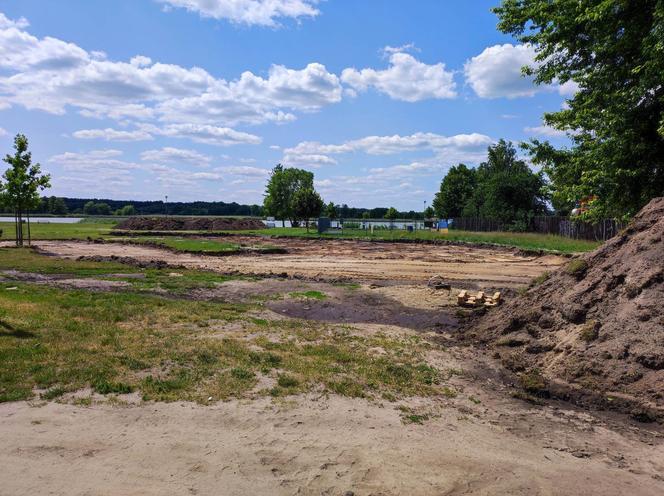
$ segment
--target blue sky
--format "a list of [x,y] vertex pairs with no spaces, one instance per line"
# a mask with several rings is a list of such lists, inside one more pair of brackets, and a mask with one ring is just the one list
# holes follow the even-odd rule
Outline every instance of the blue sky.
[[269,169],[279,162],[314,171],[317,187],[325,200],[361,207],[394,206],[402,210],[421,209],[424,201],[430,202],[446,170],[460,161],[475,166],[484,158],[487,145],[502,137],[516,142],[537,136],[561,143],[566,139],[540,123],[543,112],[559,109],[574,90],[574,85],[537,87],[520,75],[520,66],[532,62],[535,51],[498,32],[491,8],[499,1],[293,0],[60,0],[4,0],[0,6],[0,148],[9,153],[13,135],[20,131],[28,136],[34,156],[52,176],[52,195],[124,199],[217,200],[260,204]]

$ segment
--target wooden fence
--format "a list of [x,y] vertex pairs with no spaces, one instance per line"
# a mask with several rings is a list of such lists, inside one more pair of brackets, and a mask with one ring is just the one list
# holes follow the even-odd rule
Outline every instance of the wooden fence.
[[[567,217],[555,216],[539,216],[531,219],[527,232],[558,235],[576,239],[603,241],[610,239],[626,226],[626,224],[612,219],[606,219],[594,224],[571,220]],[[487,232],[494,231],[504,231],[508,230],[504,224],[496,220],[472,217],[453,218],[450,228],[460,230]]]

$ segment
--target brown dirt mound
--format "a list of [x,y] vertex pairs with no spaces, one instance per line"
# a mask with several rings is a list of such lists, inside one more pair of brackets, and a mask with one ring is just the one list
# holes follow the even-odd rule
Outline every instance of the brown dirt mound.
[[116,226],[116,229],[123,230],[158,231],[214,231],[262,229],[266,227],[261,220],[252,218],[230,218],[184,217],[180,218],[172,217],[132,217],[123,221]]
[[494,348],[507,368],[520,375],[523,387],[531,393],[548,394],[628,412],[643,420],[664,419],[664,198],[655,198],[634,219],[625,231],[594,251],[573,260],[530,288],[526,293],[486,316],[472,332],[472,337],[488,343]]

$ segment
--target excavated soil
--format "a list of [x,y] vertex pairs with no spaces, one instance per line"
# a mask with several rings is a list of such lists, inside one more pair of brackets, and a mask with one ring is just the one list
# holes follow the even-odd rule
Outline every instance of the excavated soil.
[[116,229],[121,230],[152,231],[202,231],[206,230],[211,231],[264,229],[265,225],[261,220],[249,218],[213,218],[207,217],[201,218],[193,217],[185,218],[163,217],[131,217],[117,224]]
[[567,397],[578,401],[626,411],[643,420],[664,419],[664,198],[658,198],[651,201],[634,219],[625,231],[596,250],[570,262],[554,272],[542,283],[532,288],[522,297],[508,302],[469,331],[470,337],[491,343],[507,367],[525,377],[524,385],[535,392]]
[[[351,280],[359,282],[379,281],[384,284],[425,284],[432,276],[439,275],[458,286],[487,289],[525,286],[535,277],[564,263],[567,259],[553,255],[522,255],[515,250],[467,246],[389,243],[374,243],[365,241],[343,240],[320,241],[297,239],[271,239],[270,244],[286,250],[286,254],[259,255],[245,254],[219,258],[197,254],[175,253],[154,247],[113,243],[100,244],[71,241],[40,241],[37,246],[44,252],[67,258],[90,257],[116,257],[121,260],[145,264],[158,263],[230,273],[266,276],[276,275],[321,280]],[[220,241],[255,243],[256,237],[233,236],[228,238],[213,238]]]

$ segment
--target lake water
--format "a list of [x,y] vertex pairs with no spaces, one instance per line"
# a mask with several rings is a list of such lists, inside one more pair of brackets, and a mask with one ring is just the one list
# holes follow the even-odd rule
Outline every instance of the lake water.
[[[72,217],[31,217],[30,220],[31,223],[63,223],[67,224],[76,223],[82,220],[82,218]],[[14,222],[14,217],[8,217],[0,216],[0,222]]]

